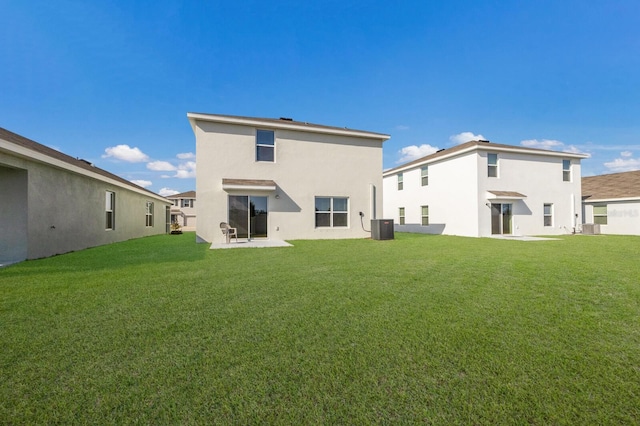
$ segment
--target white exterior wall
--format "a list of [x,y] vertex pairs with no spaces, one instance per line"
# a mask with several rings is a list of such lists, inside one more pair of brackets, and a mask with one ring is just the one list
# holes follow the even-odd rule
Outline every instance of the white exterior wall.
[[584,204],[584,215],[585,223],[594,223],[593,214],[593,205],[607,204],[607,225],[600,224],[600,234],[638,235],[640,235],[640,200],[605,200],[601,202],[594,201]]
[[[513,204],[513,235],[556,235],[572,233],[576,224],[582,223],[581,214],[581,173],[579,160],[573,159],[571,166],[571,182],[563,182],[562,160],[567,158],[541,155],[482,150],[479,154],[478,180],[479,184],[479,204],[485,205],[485,209],[480,209],[480,236],[491,236],[491,209],[486,206],[486,202],[509,203]],[[498,156],[498,177],[488,177],[487,153],[496,152]],[[507,199],[493,196],[486,191],[514,191],[527,196],[521,200]],[[553,205],[553,226],[544,226],[543,208],[546,203]]]
[[[198,209],[197,236],[199,241],[221,242],[223,238],[219,225],[222,221],[228,221],[228,195],[252,195],[268,197],[268,237],[274,239],[312,239],[363,238],[371,235],[362,228],[359,212],[364,212],[364,227],[369,230],[369,220],[375,216],[373,211],[382,212],[382,140],[378,139],[324,134],[262,126],[253,126],[196,120],[194,130],[196,138],[197,162],[196,192],[198,197]],[[345,228],[315,228],[315,200],[316,196],[349,197],[349,226]],[[275,130],[275,162],[256,162],[256,129]],[[278,185],[276,191],[244,190],[223,190],[222,178],[272,180]],[[376,188],[375,209],[371,209],[370,184]]]
[[[469,153],[462,156],[429,164],[429,183],[426,187],[421,185],[421,166],[403,172],[404,188],[401,192],[397,190],[397,174],[384,177],[384,217],[390,219],[394,219],[395,231],[435,234],[474,236],[478,235],[478,207],[476,202],[478,191],[477,187],[474,183],[477,173],[476,153]],[[424,204],[429,206],[429,226],[421,226],[421,208]],[[405,225],[399,225],[399,207],[405,207]]]
[[[502,149],[493,150],[482,147],[468,152],[462,152],[452,157],[436,158],[429,163],[429,186],[421,187],[421,164],[407,170],[384,175],[384,217],[394,220],[396,231],[483,237],[492,236],[490,203],[508,203],[513,205],[512,235],[555,235],[571,233],[576,225],[581,223],[581,180],[580,159],[563,157],[561,153],[548,154],[513,152]],[[490,151],[498,154],[498,177],[488,177],[487,155]],[[553,204],[553,226],[544,226],[544,203]],[[571,182],[563,182],[562,159],[571,159]],[[487,191],[508,191],[523,194],[525,198],[495,196]],[[421,208],[424,204],[429,206],[429,226],[421,226]],[[404,188],[401,192],[397,188],[397,176],[399,172],[403,172]],[[399,225],[399,207],[405,207],[405,225]]]

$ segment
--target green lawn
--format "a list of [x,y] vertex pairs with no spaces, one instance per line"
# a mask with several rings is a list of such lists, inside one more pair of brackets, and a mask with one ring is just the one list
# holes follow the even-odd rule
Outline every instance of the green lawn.
[[558,241],[530,242],[401,234],[394,240],[297,241],[294,248],[215,250],[194,243],[193,233],[145,238],[0,268],[0,422],[9,424],[76,423],[210,424],[214,423],[353,424],[385,423],[468,424],[640,424],[640,237],[597,236],[567,236]]

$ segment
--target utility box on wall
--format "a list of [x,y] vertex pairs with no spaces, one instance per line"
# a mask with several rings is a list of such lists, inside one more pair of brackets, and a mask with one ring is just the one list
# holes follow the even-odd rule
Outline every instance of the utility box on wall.
[[373,240],[390,240],[394,239],[394,226],[393,219],[371,219],[371,234]]

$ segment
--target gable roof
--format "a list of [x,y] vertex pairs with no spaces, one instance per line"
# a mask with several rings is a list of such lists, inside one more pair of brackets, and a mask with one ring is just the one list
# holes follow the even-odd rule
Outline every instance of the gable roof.
[[617,199],[640,198],[640,171],[634,171],[587,177],[583,177],[581,182],[583,198],[587,201]]
[[172,195],[168,196],[165,197],[169,199],[188,198],[196,198],[196,191],[190,190],[192,191],[188,191]]
[[502,144],[493,143],[483,140],[474,140],[449,148],[440,150],[432,154],[417,159],[383,172],[384,175],[392,174],[402,170],[407,170],[421,165],[425,165],[438,160],[451,157],[476,150],[481,150],[499,152],[509,152],[541,155],[568,158],[585,159],[588,155],[556,151]]
[[278,119],[225,115],[201,113],[195,113],[189,112],[187,116],[195,132],[195,121],[199,120],[204,121],[232,124],[246,125],[258,127],[278,129],[285,129],[327,134],[367,138],[378,139],[384,141],[390,138],[390,135],[360,130],[352,129],[345,127],[338,127],[315,124],[306,122],[296,121],[292,119],[283,117]]
[[[0,151],[5,151],[18,156],[60,167],[59,162],[66,164],[65,170],[80,172],[77,168],[85,172],[80,174],[82,174],[103,180],[109,179],[115,181],[119,184],[137,192],[143,192],[153,196],[159,199],[167,200],[163,197],[155,193],[116,175],[97,167],[85,160],[75,158],[56,150],[0,127]],[[12,145],[18,149],[10,149],[11,145],[3,146],[2,140]]]

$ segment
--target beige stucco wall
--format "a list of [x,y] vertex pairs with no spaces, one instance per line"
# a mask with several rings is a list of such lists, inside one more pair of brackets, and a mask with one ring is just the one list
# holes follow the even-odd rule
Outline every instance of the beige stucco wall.
[[640,235],[640,200],[612,200],[594,201],[585,202],[584,207],[584,223],[594,223],[593,210],[594,205],[607,205],[607,224],[600,225],[600,234],[607,234],[632,235]]
[[[21,209],[20,214],[26,217],[26,229],[27,259],[39,258],[133,238],[165,233],[166,227],[165,206],[169,205],[168,201],[163,201],[159,196],[147,195],[127,189],[117,184],[103,181],[57,167],[0,152],[0,166],[15,168],[26,174],[26,191],[16,191],[10,194],[10,199],[3,198],[3,202],[11,202],[15,198],[26,197],[26,209]],[[105,230],[105,198],[106,191],[116,192],[116,226],[114,230]],[[154,201],[154,227],[145,227],[146,201]],[[7,219],[10,223],[15,220],[11,216],[19,212],[1,210],[0,223]]]
[[[275,128],[275,162],[257,162],[255,150],[256,127],[233,124],[208,122],[197,120],[195,128],[197,159],[197,172],[196,187],[198,206],[197,234],[199,239],[210,242],[221,242],[223,238],[218,223],[228,220],[228,195],[268,195],[268,236],[274,239],[311,239],[362,238],[370,236],[361,226],[359,212],[363,211],[365,228],[369,230],[369,221],[373,215],[371,206],[370,185],[376,188],[375,210],[380,214],[382,210],[382,140],[348,136],[323,134]],[[349,226],[345,228],[315,228],[315,196],[349,197]],[[276,181],[277,191],[268,192],[235,190],[226,192],[222,187],[222,178],[237,179],[262,179]]]

